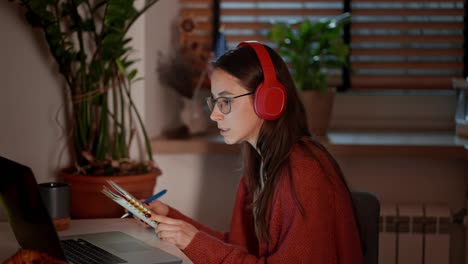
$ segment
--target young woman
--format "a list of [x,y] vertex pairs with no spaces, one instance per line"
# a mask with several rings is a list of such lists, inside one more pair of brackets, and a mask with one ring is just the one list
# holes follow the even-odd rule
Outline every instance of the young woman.
[[350,194],[337,163],[322,145],[311,137],[307,127],[305,113],[286,64],[274,50],[258,42],[243,42],[235,49],[227,52],[215,62],[211,80],[211,97],[207,101],[212,111],[210,118],[216,122],[220,132],[227,144],[243,144],[243,176],[239,184],[229,233],[222,233],[209,229],[159,201],[155,201],[148,206],[154,213],[149,217],[159,222],[156,232],[161,239],[176,245],[195,263],[363,263],[360,239]]

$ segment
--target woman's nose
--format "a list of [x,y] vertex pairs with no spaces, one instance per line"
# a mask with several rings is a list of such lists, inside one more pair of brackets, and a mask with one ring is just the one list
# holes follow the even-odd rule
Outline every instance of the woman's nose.
[[221,120],[224,116],[216,105],[213,108],[212,112],[210,114],[210,119],[214,121],[216,121]]

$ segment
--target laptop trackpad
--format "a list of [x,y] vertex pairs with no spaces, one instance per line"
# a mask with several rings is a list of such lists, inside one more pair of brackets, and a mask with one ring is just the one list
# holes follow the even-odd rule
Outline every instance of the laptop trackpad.
[[133,252],[150,250],[151,248],[136,242],[118,242],[114,243],[106,243],[103,245],[107,248],[123,253],[128,253]]

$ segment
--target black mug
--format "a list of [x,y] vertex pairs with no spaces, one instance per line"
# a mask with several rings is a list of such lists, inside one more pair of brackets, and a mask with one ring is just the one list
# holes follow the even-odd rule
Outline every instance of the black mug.
[[64,230],[68,228],[70,223],[70,189],[69,184],[60,182],[48,182],[39,184],[39,189],[42,199],[45,204],[57,230],[58,231]]

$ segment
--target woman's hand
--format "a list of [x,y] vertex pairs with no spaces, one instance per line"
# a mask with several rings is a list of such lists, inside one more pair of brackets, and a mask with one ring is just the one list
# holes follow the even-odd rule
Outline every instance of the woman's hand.
[[[156,200],[148,204],[143,203],[144,200],[141,200],[141,201],[145,207],[151,211],[152,211],[152,214],[167,216],[167,215],[169,211],[169,207],[165,204],[162,202],[158,200]],[[137,217],[133,215],[133,218],[141,225],[145,227],[150,227],[149,225],[142,220]]]
[[149,204],[144,204],[145,206],[157,215],[166,216],[168,216],[167,215],[169,211],[169,207],[165,204],[157,199]]
[[162,215],[155,215],[150,216],[152,220],[159,222],[159,223],[156,229],[156,233],[160,239],[171,243],[177,246],[179,249],[184,250],[191,242],[198,231],[194,226],[184,221],[167,217]]

